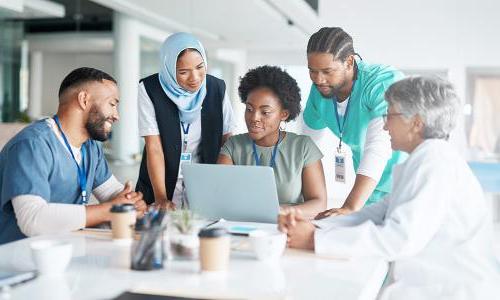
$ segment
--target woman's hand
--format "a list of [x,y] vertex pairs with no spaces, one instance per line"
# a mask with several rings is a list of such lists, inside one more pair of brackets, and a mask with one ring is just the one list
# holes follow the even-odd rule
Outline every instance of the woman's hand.
[[350,209],[345,207],[340,207],[342,208],[334,208],[327,210],[324,211],[315,216],[315,218],[313,219],[318,220],[323,219],[327,217],[330,217],[342,215],[347,215],[353,212],[354,211]]
[[291,248],[305,249],[310,250],[314,250],[314,238],[315,226],[309,221],[305,219],[300,209],[298,209],[291,207],[286,208],[282,208],[278,217],[278,229],[283,232],[287,234],[287,246]]
[[164,200],[156,200],[154,204],[150,205],[158,209],[163,210],[172,211],[176,210],[176,205],[172,201],[167,199],[162,199]]

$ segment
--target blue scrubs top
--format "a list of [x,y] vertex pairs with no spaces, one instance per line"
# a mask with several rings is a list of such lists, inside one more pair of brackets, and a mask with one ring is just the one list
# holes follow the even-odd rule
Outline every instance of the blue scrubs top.
[[[0,153],[0,244],[17,240],[26,237],[19,229],[11,201],[14,197],[22,195],[33,195],[41,197],[50,203],[83,204],[78,179],[78,171],[74,161],[66,147],[60,142],[46,120],[40,120],[28,126],[8,142]],[[97,187],[109,179],[112,175],[105,159],[101,143],[93,140],[88,140],[82,146],[86,149],[85,167],[87,174],[87,183],[86,190],[88,195]]]

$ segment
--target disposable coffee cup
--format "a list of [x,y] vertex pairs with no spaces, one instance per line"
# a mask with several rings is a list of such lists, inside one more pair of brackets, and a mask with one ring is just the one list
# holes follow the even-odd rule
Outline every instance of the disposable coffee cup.
[[136,219],[136,213],[135,208],[133,204],[116,204],[112,206],[110,211],[112,216],[111,221],[112,232],[112,236],[113,240],[120,241],[131,241],[133,236]]
[[201,269],[203,271],[222,271],[227,270],[230,256],[230,237],[226,229],[222,228],[210,228],[201,230],[198,235],[200,239],[200,253],[199,253]]

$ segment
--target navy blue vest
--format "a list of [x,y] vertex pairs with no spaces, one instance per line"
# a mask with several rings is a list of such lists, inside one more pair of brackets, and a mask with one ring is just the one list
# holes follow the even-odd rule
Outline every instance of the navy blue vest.
[[[181,150],[182,143],[181,139],[179,114],[177,106],[172,102],[162,89],[158,78],[158,74],[153,74],[141,80],[144,84],[146,91],[154,106],[158,126],[165,159],[165,183],[168,199],[172,200],[173,195],[178,175]],[[202,105],[201,116],[201,141],[198,149],[199,153],[200,163],[216,163],[222,142],[223,126],[223,119],[222,104],[224,97],[226,87],[224,81],[207,74],[206,82],[207,86],[207,93]],[[144,196],[144,200],[149,204],[153,203],[155,199],[147,167],[147,155],[145,147],[144,149],[136,190],[142,192]]]

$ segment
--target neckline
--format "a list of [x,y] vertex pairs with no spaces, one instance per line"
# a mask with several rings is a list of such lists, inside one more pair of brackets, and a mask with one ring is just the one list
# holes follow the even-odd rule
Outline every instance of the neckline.
[[[291,132],[283,131],[281,132],[284,133],[283,139],[282,137],[277,145],[280,145],[284,144],[287,139],[287,138],[290,133]],[[268,146],[260,146],[257,144],[255,144],[257,148],[257,149],[268,150],[272,150],[275,146],[276,145]],[[253,143],[253,141],[247,133],[247,137],[250,141],[250,143]]]
[[[70,154],[66,146],[65,146],[63,138],[61,133],[58,128],[56,123],[55,123],[54,119],[50,118],[45,119],[45,120],[48,126],[52,133],[55,137],[66,150],[69,154]],[[71,147],[73,152],[77,151],[81,151],[82,147],[84,147],[87,142],[87,141],[83,143],[81,147],[76,147],[70,143],[69,144]]]

